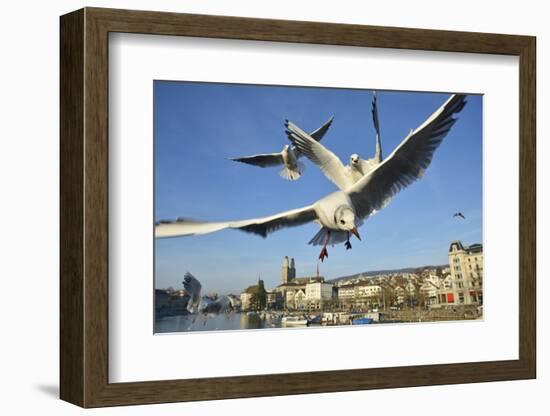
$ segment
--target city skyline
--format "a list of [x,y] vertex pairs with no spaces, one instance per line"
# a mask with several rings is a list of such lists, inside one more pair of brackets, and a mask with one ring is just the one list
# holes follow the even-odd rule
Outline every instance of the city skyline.
[[[322,277],[327,281],[336,282],[340,280],[345,280],[355,278],[359,276],[368,278],[386,275],[397,274],[407,274],[406,270],[418,270],[442,267],[449,267],[448,261],[440,264],[431,264],[413,265],[396,268],[384,269],[377,269],[363,270],[347,275],[335,276],[327,277],[321,272],[323,264],[319,261],[317,264],[318,268],[311,272],[307,271],[302,272],[299,267],[299,263],[297,259],[291,256],[284,256],[295,261],[296,278],[312,277],[318,276]],[[266,279],[261,275],[254,276],[250,274],[251,280],[243,287],[224,293],[220,293],[206,290],[205,294],[236,294],[249,286],[257,284],[259,280],[266,282],[266,287],[273,288],[281,284],[281,266],[284,259],[279,259],[279,269],[275,271],[272,279]],[[182,281],[178,284],[165,287],[156,286],[157,289],[168,289],[169,287],[175,290],[181,290]],[[476,243],[471,243],[475,245]]]
[[[261,169],[232,162],[228,158],[249,154],[279,151],[287,143],[283,123],[287,118],[308,130],[315,129],[334,114],[334,122],[322,142],[347,163],[350,154],[356,152],[365,158],[372,157],[374,150],[374,131],[370,114],[371,90],[256,86],[155,81],[155,221],[182,216],[207,220],[243,219],[303,206],[334,190],[334,186],[307,160],[305,174],[296,182],[282,181],[276,168]],[[363,241],[354,241],[352,250],[346,251],[342,245],[331,248],[329,260],[320,265],[320,273],[327,279],[373,270],[446,264],[448,242],[458,239],[468,243],[482,243],[482,97],[470,95],[466,107],[438,150],[424,177],[394,197],[389,206],[368,220],[360,230]],[[156,255],[155,269],[156,287],[180,287],[184,272],[190,271],[202,282],[205,291],[224,293],[240,291],[260,276],[270,288],[278,284],[281,259],[286,255],[296,259],[299,276],[316,274],[318,249],[306,244],[318,228],[313,223],[274,234],[266,240],[231,229],[209,235],[155,241]],[[387,157],[405,136],[444,102],[449,94],[415,93],[377,91],[383,155]],[[455,211],[464,212],[466,220],[452,218]]]

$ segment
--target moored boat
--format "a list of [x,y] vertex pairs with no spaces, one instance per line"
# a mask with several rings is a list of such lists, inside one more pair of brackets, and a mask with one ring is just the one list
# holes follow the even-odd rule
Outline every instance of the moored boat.
[[286,326],[304,326],[308,324],[308,322],[306,318],[298,316],[286,316],[281,319],[281,323]]
[[352,320],[352,324],[355,325],[360,325],[371,324],[373,321],[373,319],[368,317],[363,317],[359,318],[356,318]]

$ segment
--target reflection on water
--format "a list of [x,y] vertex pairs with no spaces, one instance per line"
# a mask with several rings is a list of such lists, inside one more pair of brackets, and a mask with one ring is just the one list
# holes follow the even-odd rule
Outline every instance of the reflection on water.
[[160,333],[198,331],[233,330],[246,329],[277,328],[281,327],[280,318],[272,317],[268,317],[262,318],[259,314],[233,313],[228,314],[207,314],[209,315],[197,314],[166,317],[155,320],[155,332]]

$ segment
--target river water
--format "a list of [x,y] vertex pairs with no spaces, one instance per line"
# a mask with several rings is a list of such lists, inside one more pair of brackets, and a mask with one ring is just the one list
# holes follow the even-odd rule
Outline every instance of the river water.
[[[155,319],[155,333],[193,332],[204,331],[237,330],[271,328],[286,328],[287,326],[281,322],[281,316],[267,315],[263,317],[259,314],[253,313],[249,314],[236,312],[227,314],[195,314],[171,316]],[[373,323],[399,323],[404,321],[391,320],[393,321],[382,321]],[[317,327],[327,325],[326,324],[310,324],[306,327]],[[337,321],[337,324],[349,325],[350,321]],[[306,325],[289,326],[296,328],[305,328]]]
[[171,316],[158,319],[155,322],[155,333],[183,332],[204,331],[231,330],[250,329],[273,328],[281,328],[280,318],[269,318],[263,319],[257,314],[248,315],[245,313],[229,313],[231,314],[187,315]]

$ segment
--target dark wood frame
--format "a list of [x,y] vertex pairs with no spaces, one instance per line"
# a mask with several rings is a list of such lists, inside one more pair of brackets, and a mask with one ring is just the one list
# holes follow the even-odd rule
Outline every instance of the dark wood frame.
[[[63,400],[85,407],[89,407],[344,391],[536,378],[535,280],[536,248],[536,149],[535,145],[536,112],[535,65],[536,41],[534,37],[524,36],[321,23],[91,8],[85,8],[60,17],[60,59],[61,73],[60,110],[61,149],[60,283],[60,395]],[[512,55],[519,56],[520,74],[520,130],[520,177],[519,196],[520,200],[519,333],[519,360],[332,371],[127,383],[108,383],[108,32],[117,32],[357,46]]]

